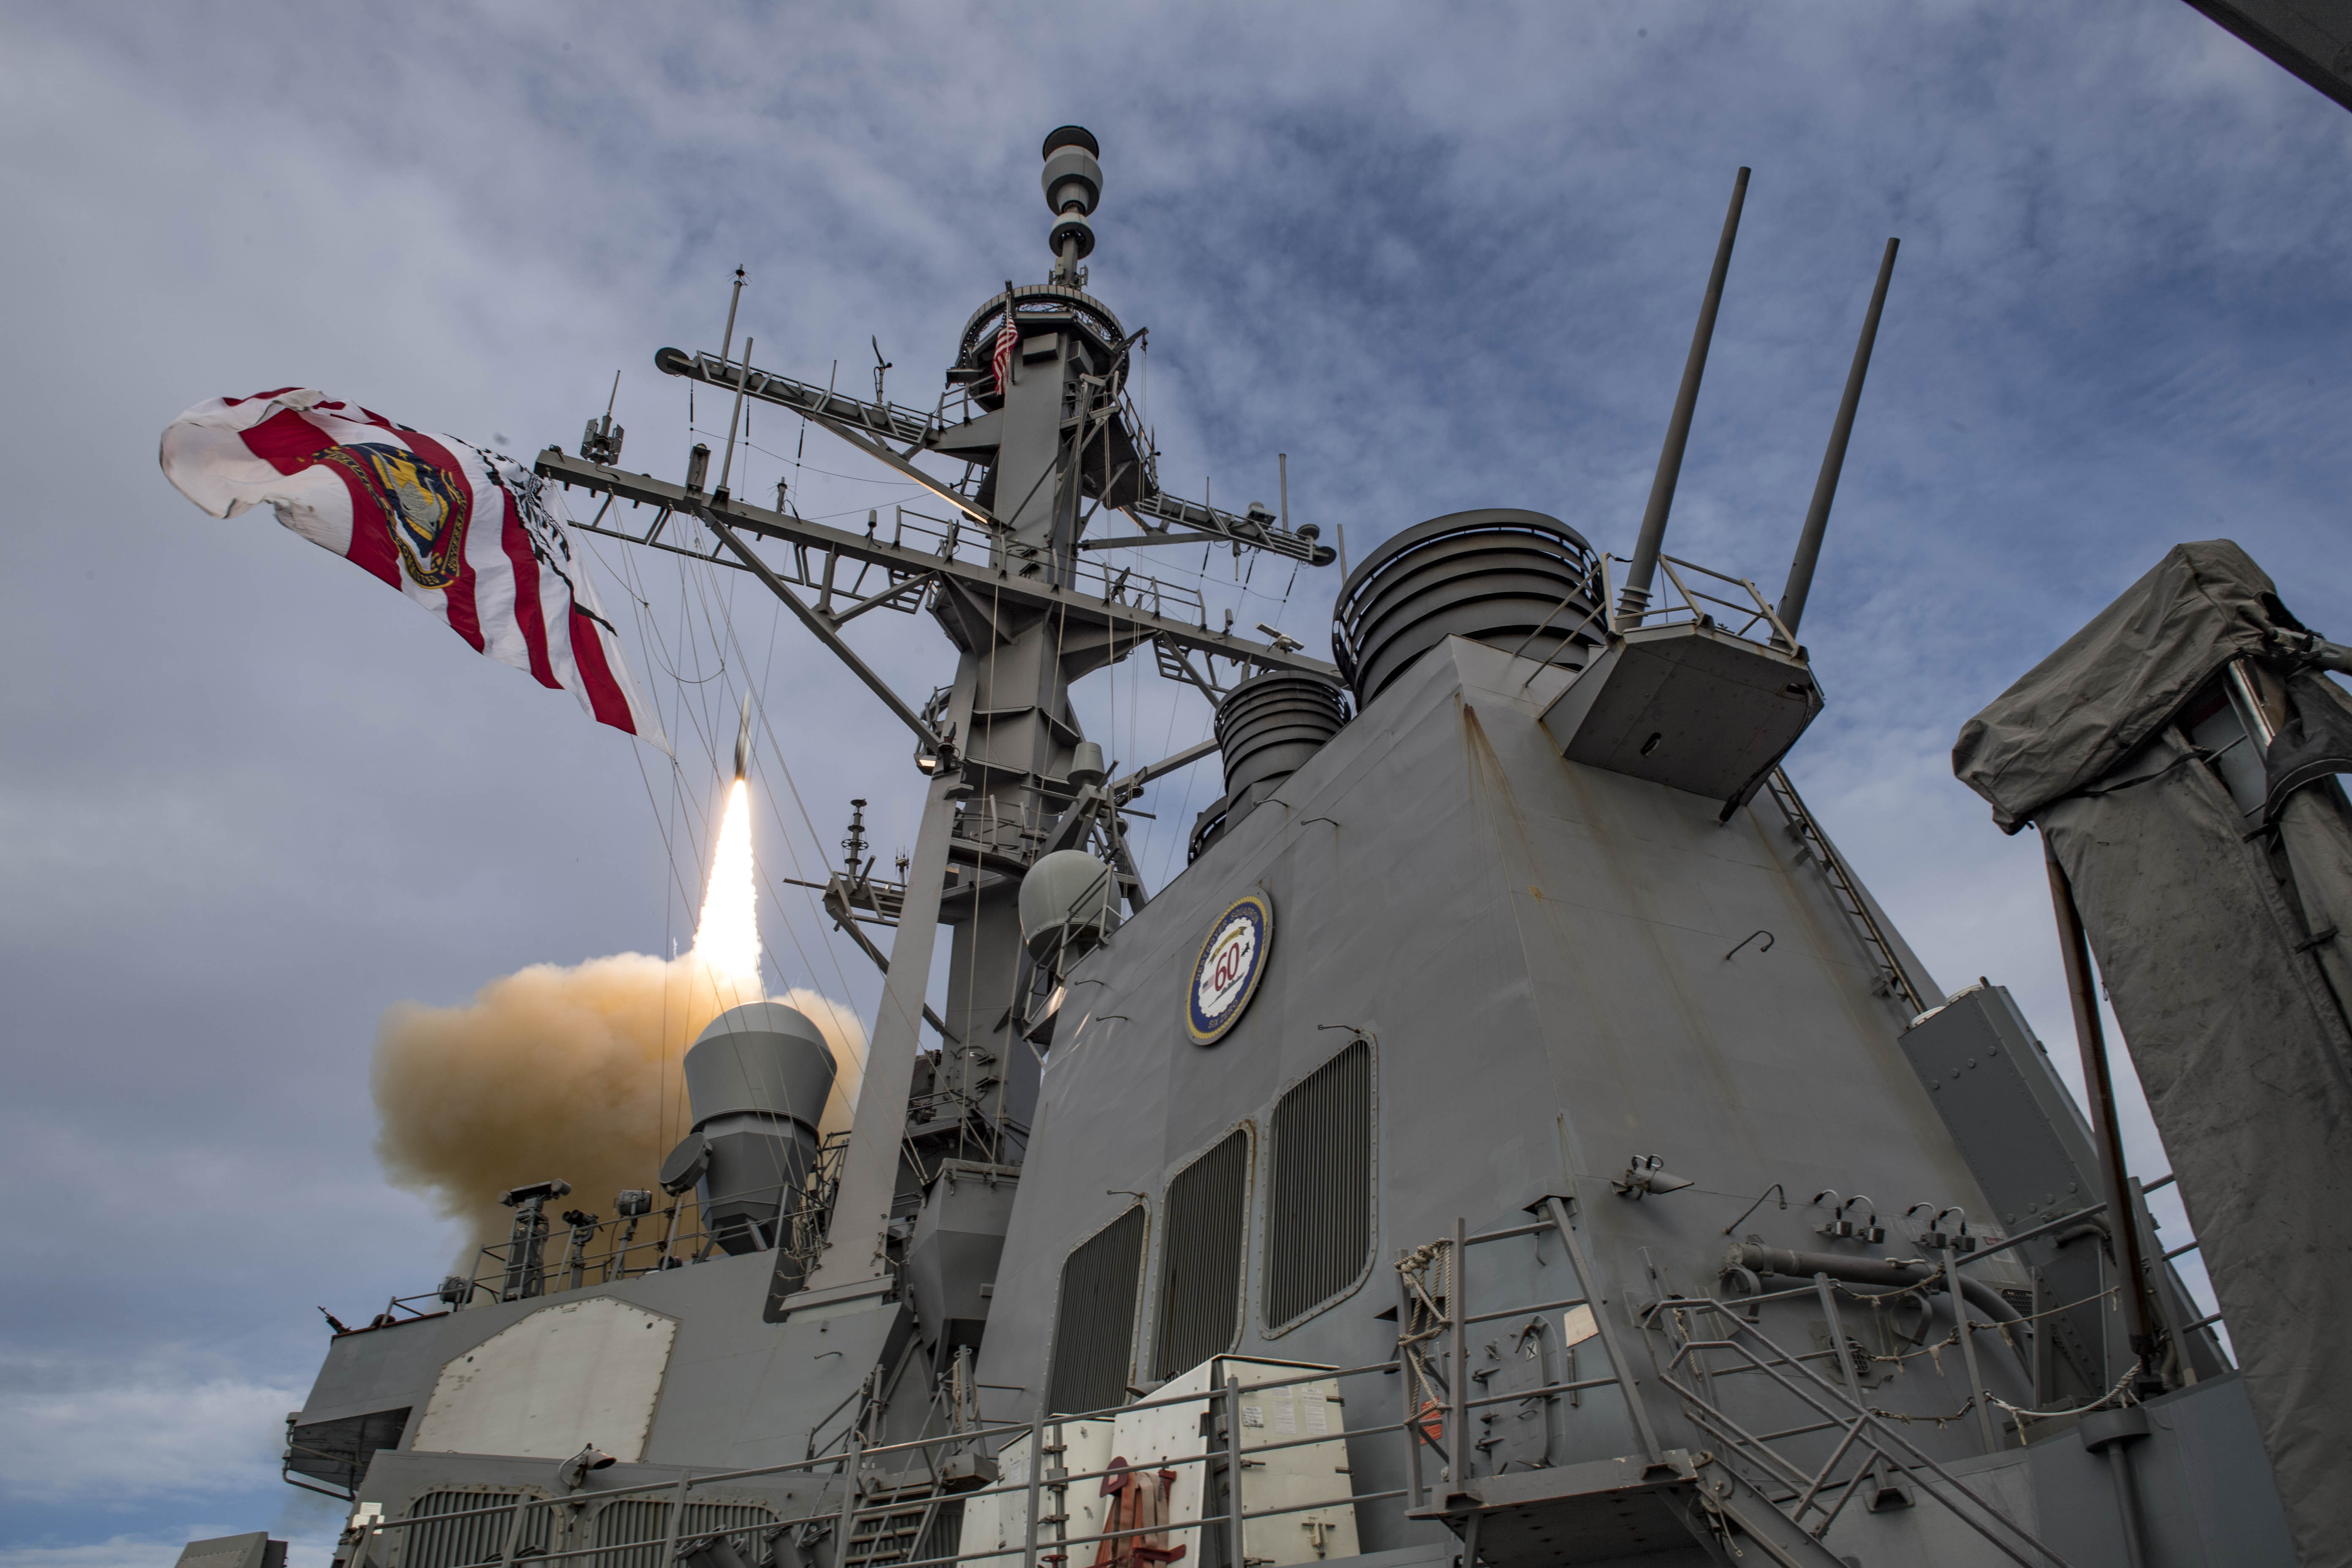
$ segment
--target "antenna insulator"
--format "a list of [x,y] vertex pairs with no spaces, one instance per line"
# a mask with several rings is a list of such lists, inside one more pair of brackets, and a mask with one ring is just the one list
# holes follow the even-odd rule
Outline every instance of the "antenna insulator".
[[1048,133],[1043,143],[1041,157],[1050,158],[1056,150],[1065,147],[1079,147],[1091,156],[1099,156],[1100,147],[1093,134],[1085,128],[1075,125],[1063,125]]

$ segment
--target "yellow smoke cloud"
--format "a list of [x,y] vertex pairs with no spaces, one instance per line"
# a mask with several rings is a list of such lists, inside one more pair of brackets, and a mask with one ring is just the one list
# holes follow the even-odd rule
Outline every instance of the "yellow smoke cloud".
[[[484,985],[470,1004],[445,1008],[404,1002],[387,1010],[377,1034],[372,1084],[381,1122],[375,1151],[394,1184],[431,1194],[441,1215],[467,1221],[478,1243],[503,1240],[510,1216],[494,1200],[509,1187],[559,1177],[572,1183],[572,1195],[553,1208],[580,1206],[611,1218],[613,1194],[625,1188],[651,1188],[661,1160],[692,1124],[680,1070],[683,1053],[710,1019],[745,998],[742,990],[689,954],[673,962],[630,952],[569,966],[537,964]],[[847,1008],[814,992],[795,987],[779,998],[807,1015],[825,1037],[840,1070],[822,1131],[847,1127],[864,1063],[865,1032]]]
[[[381,1122],[375,1151],[394,1184],[429,1194],[442,1215],[467,1222],[478,1244],[505,1239],[510,1216],[495,1203],[503,1190],[558,1177],[572,1184],[572,1195],[551,1209],[579,1206],[610,1218],[616,1191],[654,1187],[660,1162],[693,1122],[683,1088],[682,1057],[701,1029],[728,1007],[763,998],[746,792],[740,780],[730,789],[694,951],[672,961],[630,952],[570,965],[537,964],[484,985],[470,1004],[447,1008],[404,1002],[387,1010],[378,1028],[371,1083]],[[847,1127],[865,1064],[866,1034],[849,1008],[812,990],[793,988],[778,998],[812,1018],[834,1052],[838,1076],[821,1131]]]

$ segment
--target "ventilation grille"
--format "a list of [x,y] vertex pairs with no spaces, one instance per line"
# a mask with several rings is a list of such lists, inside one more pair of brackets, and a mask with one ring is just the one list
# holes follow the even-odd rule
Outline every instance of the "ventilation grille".
[[[408,1517],[421,1519],[495,1508],[501,1511],[414,1526],[401,1532],[406,1536],[402,1568],[467,1568],[471,1565],[498,1563],[504,1554],[506,1536],[520,1493],[446,1490],[425,1493],[409,1508]],[[517,1550],[547,1551],[550,1511],[541,1506],[526,1511]]]
[[1071,1414],[1111,1407],[1125,1402],[1147,1223],[1145,1210],[1139,1205],[1078,1247],[1067,1257],[1062,1272],[1047,1404],[1052,1413]]
[[1181,1374],[1234,1346],[1238,1325],[1250,1164],[1250,1138],[1246,1130],[1237,1130],[1170,1181],[1164,1210],[1165,1225],[1154,1376],[1164,1379]]
[[[610,1502],[597,1514],[593,1545],[624,1549],[600,1552],[583,1560],[597,1568],[657,1568],[667,1547],[670,1501],[628,1497]],[[686,1504],[680,1521],[679,1539],[682,1543],[698,1537],[732,1531],[760,1531],[773,1523],[776,1516],[768,1509],[758,1504],[700,1502]],[[756,1541],[738,1533],[730,1542],[746,1561],[751,1560]]]
[[1279,1332],[1358,1283],[1370,1265],[1372,1244],[1371,1188],[1371,1060],[1369,1044],[1360,1038],[1281,1097],[1271,1120],[1272,1162],[1265,1254],[1266,1317],[1269,1331]]

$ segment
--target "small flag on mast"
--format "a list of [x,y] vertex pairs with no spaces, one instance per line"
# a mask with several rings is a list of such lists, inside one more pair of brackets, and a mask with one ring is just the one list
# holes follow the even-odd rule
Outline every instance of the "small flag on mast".
[[1011,298],[1008,294],[1003,320],[994,342],[992,363],[997,394],[1002,397],[1009,387],[1009,367],[1019,340]]
[[366,570],[434,614],[478,651],[531,674],[544,686],[571,689],[593,719],[669,750],[652,704],[637,690],[614,627],[572,547],[560,495],[523,463],[450,437],[432,437],[310,388],[283,388],[247,398],[213,398],[186,411],[163,432],[160,458],[166,479],[208,514],[226,519],[266,502],[285,527]]

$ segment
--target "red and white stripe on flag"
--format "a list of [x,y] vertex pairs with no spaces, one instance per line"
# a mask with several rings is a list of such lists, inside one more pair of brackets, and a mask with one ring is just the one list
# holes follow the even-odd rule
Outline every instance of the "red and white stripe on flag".
[[992,364],[997,392],[1001,396],[1009,387],[1009,368],[1019,342],[1019,334],[1009,300],[1003,320],[994,342]]
[[572,547],[559,492],[516,460],[451,437],[427,435],[312,389],[286,388],[246,397],[208,399],[170,423],[161,439],[161,464],[167,479],[208,514],[224,519],[267,503],[285,527],[365,569],[430,611],[478,651],[530,673],[544,686],[571,689],[594,719],[669,751],[656,714],[640,693],[590,579]]

